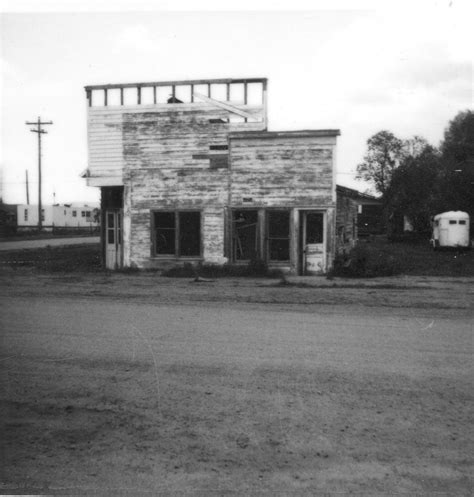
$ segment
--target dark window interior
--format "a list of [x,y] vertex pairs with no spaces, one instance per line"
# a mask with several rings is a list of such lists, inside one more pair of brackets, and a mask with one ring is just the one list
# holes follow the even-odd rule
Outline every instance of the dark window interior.
[[451,220],[450,219],[449,224],[456,224],[456,220]]
[[285,261],[289,260],[289,243],[290,239],[289,235],[290,219],[290,215],[289,211],[268,211],[268,252],[269,260],[274,261]]
[[200,212],[179,212],[179,256],[199,256],[201,243],[200,236]]
[[233,212],[232,225],[233,223],[233,252],[235,260],[256,260],[258,253],[258,239],[257,235],[258,219],[258,211],[254,210],[241,210]]
[[157,254],[175,255],[176,236],[176,231],[175,212],[156,212],[154,216],[156,237],[155,248]]
[[200,212],[154,212],[155,240],[155,251],[158,255],[187,256],[199,256],[201,252],[201,221]]
[[306,244],[316,244],[323,243],[323,214],[319,213],[307,213],[306,222]]
[[466,225],[466,221],[464,220],[459,220],[459,224],[462,225]]

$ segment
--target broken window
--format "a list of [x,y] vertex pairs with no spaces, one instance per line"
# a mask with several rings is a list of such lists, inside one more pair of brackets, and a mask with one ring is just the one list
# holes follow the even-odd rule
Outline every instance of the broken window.
[[193,211],[173,212],[168,211],[166,212],[154,212],[154,218],[155,240],[155,255],[168,255],[178,257],[200,256],[201,250],[201,217],[200,212]]
[[268,211],[267,217],[268,221],[267,227],[268,231],[268,257],[270,261],[288,261],[290,252],[290,211]]
[[232,213],[232,247],[233,259],[237,261],[242,260],[256,260],[258,256],[258,211],[254,210],[239,210]]

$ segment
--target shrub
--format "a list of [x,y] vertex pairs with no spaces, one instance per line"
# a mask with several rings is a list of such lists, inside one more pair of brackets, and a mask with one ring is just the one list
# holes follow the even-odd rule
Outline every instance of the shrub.
[[365,246],[357,246],[349,252],[337,255],[335,259],[333,268],[328,275],[330,277],[336,276],[352,278],[365,278],[387,276],[392,276],[400,273],[400,269],[399,265],[393,256],[381,252],[377,253],[371,253]]

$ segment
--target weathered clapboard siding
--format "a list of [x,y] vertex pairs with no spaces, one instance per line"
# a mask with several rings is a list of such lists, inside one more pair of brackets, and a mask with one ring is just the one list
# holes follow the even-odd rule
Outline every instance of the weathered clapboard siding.
[[268,139],[241,138],[235,139],[231,138],[230,156],[231,166],[231,204],[236,205],[295,206],[324,206],[328,207],[333,205],[333,151],[335,139],[321,138],[313,136],[297,137],[288,132],[288,136],[278,136]]
[[183,106],[179,105],[179,109],[149,109],[145,112],[125,112],[122,116],[123,177],[125,183],[132,186],[126,194],[126,203],[130,218],[130,238],[124,248],[125,264],[141,267],[163,266],[163,257],[154,258],[152,253],[151,226],[151,213],[155,210],[197,210],[201,212],[202,258],[209,262],[224,263],[224,228],[225,222],[224,209],[228,202],[228,191],[229,173],[227,168],[211,169],[209,160],[201,157],[210,154],[210,145],[227,145],[229,132],[245,130],[262,131],[264,122],[232,123],[209,123],[210,119],[226,119],[230,116],[227,111],[204,105],[195,104]]
[[356,200],[338,190],[337,193],[337,212],[336,221],[337,251],[342,252],[351,248],[354,246],[357,239],[357,226],[358,204]]
[[[211,123],[211,119],[229,119],[229,112],[206,103],[196,103],[189,104],[167,104],[103,107],[88,107],[88,154],[89,174],[88,183],[95,186],[110,185],[113,177],[113,184],[124,185],[123,177],[126,160],[129,167],[161,167],[166,163],[167,167],[195,166],[198,162],[192,159],[192,155],[208,153],[210,145],[227,143],[228,132],[260,130],[264,129],[265,124],[262,120],[258,122],[249,122]],[[263,106],[235,105],[240,109],[259,118],[263,115]],[[195,138],[189,141],[190,135]]]
[[[332,263],[335,244],[335,202],[334,164],[337,130],[282,132],[267,132],[266,80],[261,79],[263,94],[260,105],[248,106],[247,85],[251,80],[242,80],[244,89],[243,104],[232,101],[232,84],[239,80],[223,80],[225,92],[221,102],[208,99],[203,90],[196,87],[194,95],[200,100],[182,104],[140,104],[145,93],[155,99],[156,89],[166,83],[143,83],[86,87],[88,102],[89,185],[123,185],[123,254],[125,266],[150,267],[164,267],[185,261],[223,263],[233,256],[233,244],[238,239],[234,227],[237,220],[232,210],[248,208],[256,211],[258,238],[257,257],[294,272],[301,272],[304,261],[306,214],[310,211],[322,214],[324,219],[325,254],[328,268]],[[157,211],[192,211],[200,213],[200,252],[192,241],[185,247],[196,256],[156,255],[154,225]],[[271,208],[287,210],[290,221],[286,260],[272,254],[268,240],[270,213]],[[131,88],[139,105],[108,106],[108,90],[124,91]],[[174,222],[192,222],[189,234],[197,232],[196,217],[179,214]],[[208,80],[208,95],[214,96],[210,86],[219,80]],[[172,95],[179,84],[184,82],[171,82]],[[95,106],[101,101],[94,92],[103,96],[103,107]],[[178,247],[181,239],[177,232],[170,231],[175,234]],[[199,83],[188,80],[188,86]]]

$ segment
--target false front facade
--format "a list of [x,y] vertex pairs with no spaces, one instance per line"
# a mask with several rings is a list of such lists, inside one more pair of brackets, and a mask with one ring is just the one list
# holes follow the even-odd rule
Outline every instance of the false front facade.
[[89,167],[85,175],[89,185],[101,188],[103,256],[107,267],[164,268],[187,262],[210,264],[243,264],[257,260],[296,274],[312,274],[324,272],[331,266],[335,250],[335,212],[336,200],[334,166],[337,130],[312,130],[281,132],[267,132],[267,79],[240,79],[160,82],[86,87],[88,112]]

